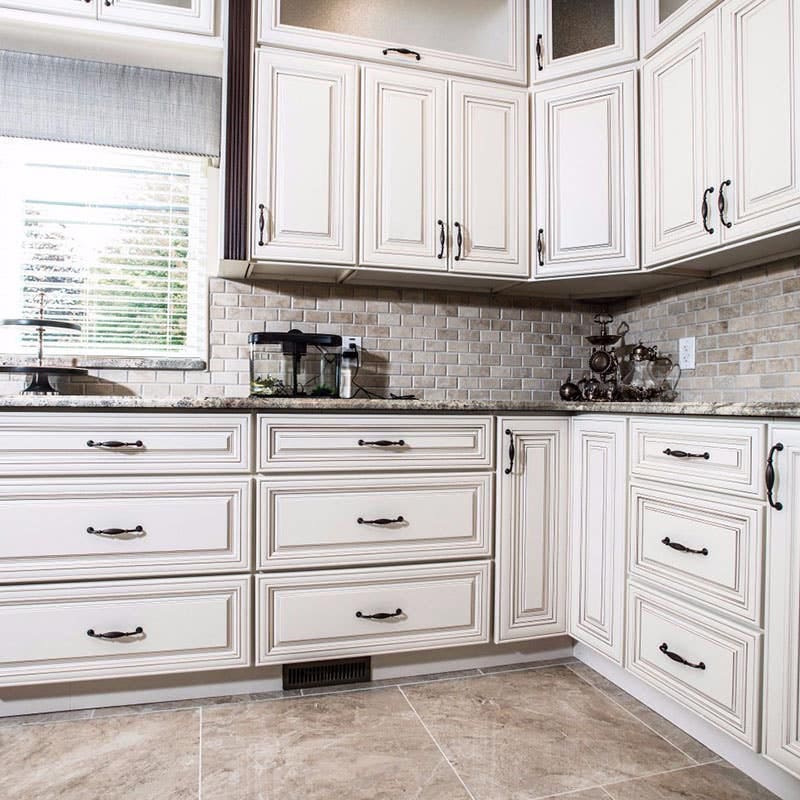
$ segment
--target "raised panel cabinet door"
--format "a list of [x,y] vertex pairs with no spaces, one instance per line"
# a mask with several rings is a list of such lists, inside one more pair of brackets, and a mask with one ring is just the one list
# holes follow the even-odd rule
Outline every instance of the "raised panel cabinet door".
[[366,67],[363,71],[362,132],[362,192],[361,263],[367,265],[430,270],[447,270],[447,142],[448,138],[447,109],[448,82],[442,78],[401,70]]
[[752,236],[799,223],[800,219],[800,7],[795,0],[732,0],[721,6],[724,163],[722,177],[719,220],[724,227],[723,234],[726,242]]
[[453,245],[451,249],[451,267],[454,272],[481,275],[491,274],[529,277],[528,214],[529,178],[528,151],[529,147],[528,92],[481,84],[455,81],[451,84],[451,110],[450,207],[453,220]]
[[10,8],[28,11],[41,12],[72,16],[95,18],[97,13],[96,0],[0,0],[0,8]]
[[569,553],[570,575],[569,634],[621,665],[623,657],[624,634],[627,451],[627,421],[623,419],[584,418],[574,418],[571,433],[571,463],[574,471],[571,483]]
[[718,223],[716,202],[721,166],[719,63],[719,16],[712,14],[689,30],[646,63],[642,70],[642,229],[644,266],[651,266],[719,245],[722,240],[722,226]]
[[638,269],[638,119],[635,69],[605,77],[587,80],[537,92],[534,97],[536,124],[534,144],[536,156],[536,189],[534,273],[536,277],[590,275]]
[[769,440],[776,478],[772,502],[781,506],[780,510],[771,504],[768,516],[767,541],[765,663],[764,703],[765,707],[764,747],[767,757],[800,778],[800,535],[800,426],[771,427]]
[[256,56],[255,114],[251,235],[253,256],[257,259],[343,264],[355,264],[357,145],[357,65],[329,58],[258,49]]
[[214,0],[97,0],[98,18],[114,22],[179,31],[183,32],[210,35],[214,33],[215,12]]
[[641,56],[646,57],[675,37],[710,9],[719,4],[720,0],[640,0]]
[[557,418],[498,418],[498,457],[496,527],[495,639],[498,643],[566,633],[567,458],[569,420]]
[[531,27],[531,74],[534,83],[612,66],[636,59],[638,51],[637,32],[637,0],[532,0],[533,11]]

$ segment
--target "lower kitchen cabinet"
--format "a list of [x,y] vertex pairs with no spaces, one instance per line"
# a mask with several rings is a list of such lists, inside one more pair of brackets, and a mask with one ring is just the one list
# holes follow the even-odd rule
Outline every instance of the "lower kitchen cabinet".
[[496,540],[495,642],[530,639],[566,633],[566,590],[567,452],[570,420],[559,418],[500,417],[498,421],[498,458]]
[[626,529],[627,420],[623,418],[602,418],[587,416],[573,419],[570,464],[572,470],[570,508],[569,560],[570,578],[569,607],[569,634],[621,665],[623,656]]

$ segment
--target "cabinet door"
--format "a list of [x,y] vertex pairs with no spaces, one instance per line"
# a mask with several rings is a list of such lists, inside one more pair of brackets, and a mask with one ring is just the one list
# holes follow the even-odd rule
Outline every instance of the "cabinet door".
[[441,243],[442,231],[448,229],[447,200],[447,81],[443,78],[398,70],[388,70],[367,67],[363,71],[362,151],[362,196],[361,264],[435,270],[447,270],[447,245]]
[[617,663],[622,665],[625,583],[627,457],[626,420],[590,417],[573,419],[570,462],[575,471],[570,491],[570,588],[569,633],[579,641],[594,648]]
[[722,26],[722,57],[724,158],[723,185],[725,240],[736,240],[797,223],[800,218],[800,8],[795,0],[731,0],[721,6]]
[[252,253],[255,258],[276,260],[355,264],[357,139],[357,66],[324,57],[288,54],[260,48],[256,54],[255,112],[252,211]]
[[636,0],[534,0],[531,31],[532,75],[534,83],[607,67],[634,60],[638,51],[636,38],[637,8]]
[[782,505],[781,510],[771,507],[768,518],[766,589],[765,683],[764,687],[765,721],[764,747],[767,757],[800,778],[800,535],[800,425],[771,428],[770,445],[782,444],[782,450],[773,452],[776,477],[774,500]]
[[719,4],[720,0],[640,0],[641,49],[643,58],[647,56],[685,29],[707,11]]
[[498,419],[498,473],[495,608],[495,642],[501,642],[555,635],[566,631],[566,562],[567,452],[569,423],[566,419],[510,417]]
[[98,15],[100,19],[121,23],[209,35],[214,34],[214,0],[97,0]]
[[11,8],[37,12],[43,12],[63,15],[95,18],[97,13],[96,0],[0,0],[0,8]]
[[636,269],[638,265],[638,226],[637,123],[636,72],[631,71],[539,91],[535,95],[536,132],[535,137],[536,173],[535,276],[540,277],[598,274]]
[[492,274],[528,277],[528,197],[529,191],[528,140],[528,93],[475,83],[453,82],[451,86],[451,145],[450,208],[453,219],[454,235],[451,266],[455,272],[481,275]]
[[642,70],[642,210],[643,257],[645,266],[650,266],[716,246],[722,242],[722,226],[718,224],[716,200],[721,166],[720,150],[719,87],[719,17],[713,13],[646,63]]

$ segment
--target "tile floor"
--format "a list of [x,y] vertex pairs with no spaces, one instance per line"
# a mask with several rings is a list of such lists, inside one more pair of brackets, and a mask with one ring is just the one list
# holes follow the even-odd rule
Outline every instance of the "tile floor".
[[715,754],[584,665],[569,659],[557,664],[461,672],[379,683],[345,690],[276,693],[5,719],[0,722],[0,800],[185,800],[535,800],[768,800],[775,797],[720,759]]

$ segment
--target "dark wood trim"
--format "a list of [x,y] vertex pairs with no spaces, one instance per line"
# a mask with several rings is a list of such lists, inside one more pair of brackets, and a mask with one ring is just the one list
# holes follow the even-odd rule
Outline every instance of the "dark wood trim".
[[252,0],[228,0],[227,55],[226,154],[224,200],[224,231],[223,258],[229,260],[248,260],[248,174],[250,139],[251,51]]

